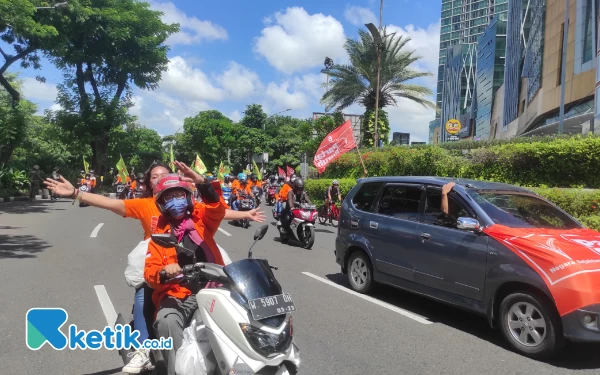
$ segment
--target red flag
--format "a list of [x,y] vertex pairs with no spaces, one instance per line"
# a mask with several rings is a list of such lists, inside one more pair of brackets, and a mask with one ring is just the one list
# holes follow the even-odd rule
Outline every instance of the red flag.
[[343,154],[356,147],[356,142],[353,135],[353,131],[351,125],[351,123],[348,119],[344,124],[337,128],[327,135],[320,145],[315,155],[313,163],[320,173],[322,173],[330,163],[338,159]]
[[285,177],[286,175],[284,170],[280,167],[278,167],[278,175],[281,177]]
[[287,169],[287,175],[290,176],[295,173],[294,169],[288,166],[286,167]]

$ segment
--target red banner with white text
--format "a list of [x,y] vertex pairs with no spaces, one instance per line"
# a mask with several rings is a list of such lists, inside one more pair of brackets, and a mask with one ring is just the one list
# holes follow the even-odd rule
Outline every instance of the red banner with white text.
[[287,171],[287,176],[290,176],[295,173],[294,169],[292,167],[288,166],[286,167]]
[[320,145],[315,155],[313,163],[321,174],[327,168],[328,164],[338,159],[343,154],[351,150],[356,147],[356,143],[350,121],[348,119],[344,124],[337,128],[327,135]]
[[522,259],[541,276],[549,289],[556,303],[558,311],[561,316],[589,305],[600,303],[600,233],[589,229],[573,229],[569,230],[533,228],[511,228],[496,224],[484,229],[484,232],[506,246]]
[[286,175],[285,171],[280,167],[278,167],[278,176],[281,177],[285,177]]

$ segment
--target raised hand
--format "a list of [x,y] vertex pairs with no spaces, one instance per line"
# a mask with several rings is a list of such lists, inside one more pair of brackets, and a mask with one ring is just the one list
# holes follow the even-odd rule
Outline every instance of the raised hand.
[[182,181],[189,182],[196,184],[200,184],[204,182],[204,178],[189,167],[184,163],[178,161],[174,161],[174,165],[183,173],[185,177],[180,178]]
[[59,181],[49,178],[45,179],[44,183],[48,188],[51,191],[62,197],[68,197],[73,195],[75,190],[72,184],[61,176],[59,176]]
[[248,211],[249,216],[248,218],[249,220],[261,223],[265,221],[266,219],[265,213],[263,211],[259,211],[259,209],[255,209]]

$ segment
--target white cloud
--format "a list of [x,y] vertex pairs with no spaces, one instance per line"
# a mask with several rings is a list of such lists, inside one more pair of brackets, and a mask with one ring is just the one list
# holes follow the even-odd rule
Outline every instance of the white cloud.
[[323,74],[308,73],[300,77],[295,77],[294,82],[294,86],[295,90],[301,90],[309,94],[311,98],[319,102],[321,98],[325,92],[325,88],[321,86],[326,82],[326,76]]
[[142,97],[138,96],[133,96],[131,99],[133,105],[129,110],[129,112],[133,115],[137,116],[139,118],[142,114],[143,103],[144,99]]
[[344,15],[347,21],[356,26],[363,26],[369,23],[377,24],[377,19],[373,13],[370,9],[357,6],[350,6],[345,9]]
[[54,111],[58,111],[63,109],[61,105],[56,103],[52,104],[49,108],[49,110]]
[[[384,108],[388,114],[388,118],[390,126],[390,138],[393,132],[405,132],[410,134],[411,141],[428,141],[429,133],[429,122],[435,118],[435,111],[415,103],[408,99],[400,98],[398,101],[398,106],[391,106]],[[433,98],[428,99],[433,100]]]
[[229,66],[223,73],[223,74],[217,77],[217,82],[228,92],[230,97],[234,99],[242,99],[254,94],[261,88],[262,84],[258,75],[249,69],[235,62],[230,62]]
[[417,55],[422,56],[422,58],[414,64],[414,68],[420,71],[433,73],[432,77],[426,80],[432,88],[436,88],[437,73],[439,60],[440,21],[425,28],[417,27],[411,24],[403,27],[393,25],[387,26],[387,31],[391,33],[395,32],[399,35],[405,35],[411,38],[411,40],[406,47],[411,50],[415,50]]
[[172,45],[181,44],[186,45],[197,44],[204,40],[210,41],[213,40],[228,40],[228,32],[222,27],[209,21],[204,21],[194,17],[190,17],[180,10],[171,2],[161,2],[151,1],[150,4],[153,9],[163,12],[162,20],[166,23],[178,23],[180,26],[180,32],[169,37],[167,43]]
[[347,55],[342,45],[346,42],[342,24],[332,16],[326,16],[321,13],[310,15],[301,7],[287,8],[284,13],[279,12],[274,15],[275,24],[266,26],[256,40],[254,48],[255,52],[265,57],[270,64],[282,72],[289,74],[322,65],[326,55],[334,59],[343,59]]
[[290,83],[286,81],[278,85],[272,82],[267,86],[266,93],[267,98],[274,102],[276,108],[283,110],[284,109],[302,109],[308,107],[308,99],[305,93],[296,91],[290,92]]
[[218,101],[223,100],[225,96],[223,90],[215,86],[204,72],[199,69],[195,68],[190,64],[181,56],[176,56],[170,59],[168,66],[168,70],[163,75],[160,85],[162,90],[190,100],[207,101],[205,100]]
[[239,122],[243,116],[242,115],[238,110],[234,110],[228,117],[233,121],[235,122]]
[[22,79],[22,88],[25,98],[34,101],[55,101],[58,92],[56,85],[52,84],[39,82],[35,78],[31,77],[26,77]]

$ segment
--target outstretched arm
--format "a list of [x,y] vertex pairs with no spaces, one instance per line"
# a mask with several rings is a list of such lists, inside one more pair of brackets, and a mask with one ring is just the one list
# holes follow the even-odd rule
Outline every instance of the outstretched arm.
[[[125,216],[125,204],[123,200],[112,199],[101,195],[84,192],[79,192],[80,196],[82,202],[91,206],[109,210],[121,216]],[[76,190],[70,182],[61,176],[59,181],[48,178],[44,183],[48,188],[50,190],[63,197],[74,197]]]

